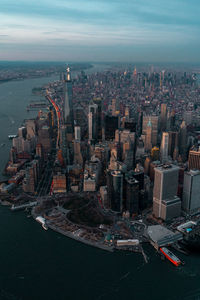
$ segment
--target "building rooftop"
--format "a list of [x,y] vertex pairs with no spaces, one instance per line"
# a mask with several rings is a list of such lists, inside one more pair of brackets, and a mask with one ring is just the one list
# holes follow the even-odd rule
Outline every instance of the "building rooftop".
[[175,170],[180,168],[176,165],[172,164],[161,164],[163,165],[158,165],[160,166],[155,167],[155,170],[163,172],[164,170],[165,172]]
[[147,232],[151,240],[155,243],[160,247],[177,241],[181,239],[182,239],[182,234],[178,233],[174,233],[174,232],[161,225],[153,225],[148,227]]

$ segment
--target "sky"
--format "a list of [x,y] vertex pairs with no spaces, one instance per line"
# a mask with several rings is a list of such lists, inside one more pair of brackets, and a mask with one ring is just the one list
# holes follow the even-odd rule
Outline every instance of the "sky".
[[200,62],[200,4],[199,0],[74,0],[0,0],[0,60],[60,61],[86,61],[143,62]]

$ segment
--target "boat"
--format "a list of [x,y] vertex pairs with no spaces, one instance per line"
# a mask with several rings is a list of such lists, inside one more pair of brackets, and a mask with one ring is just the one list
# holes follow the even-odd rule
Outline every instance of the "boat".
[[11,139],[16,138],[18,136],[16,135],[8,135],[8,138]]
[[169,249],[165,247],[161,247],[160,250],[161,253],[171,262],[176,266],[182,265],[181,264],[181,263],[180,259],[173,254]]
[[36,216],[36,221],[40,223],[41,224],[43,229],[46,230],[48,230],[48,228],[45,222],[45,218],[41,217],[43,216],[38,216],[37,218]]

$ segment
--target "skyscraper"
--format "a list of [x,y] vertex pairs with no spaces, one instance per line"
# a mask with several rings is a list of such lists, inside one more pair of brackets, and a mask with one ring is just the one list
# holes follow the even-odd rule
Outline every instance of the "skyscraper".
[[187,127],[185,123],[185,122],[184,120],[181,124],[180,128],[179,137],[179,146],[180,154],[182,158],[183,161],[187,160],[186,159],[187,142]]
[[161,108],[160,123],[160,127],[161,131],[165,131],[166,130],[167,120],[167,105],[163,103],[161,104]]
[[197,211],[199,208],[200,210],[200,196],[199,198],[200,190],[200,171],[198,170],[190,170],[189,172],[185,172],[184,177],[183,196],[183,203],[182,205],[184,210],[189,213]]
[[190,170],[195,169],[196,169],[200,170],[200,147],[195,147],[195,146],[191,148],[189,152],[189,157],[188,161],[189,167]]
[[161,159],[162,163],[164,163],[168,161],[168,155],[169,139],[169,133],[167,132],[163,132],[162,137],[161,147],[160,149]]
[[93,104],[89,105],[88,122],[88,136],[90,141],[92,140],[96,140],[98,136],[97,127],[98,116],[97,112],[98,110],[98,106],[96,104]]
[[178,183],[179,169],[180,168],[175,165],[166,165],[162,166],[159,166],[154,169],[155,173],[155,177],[153,195],[153,214],[158,218],[160,218],[164,220],[167,220],[180,215],[181,207],[181,202],[179,198],[177,195]]
[[137,214],[139,210],[139,183],[135,178],[131,177],[132,178],[126,178],[126,210],[128,210],[132,215],[133,213]]
[[147,116],[143,116],[142,135],[147,135],[147,130],[149,121],[151,121],[152,129],[152,146],[156,146],[157,144],[158,127],[158,116],[152,115],[145,115]]
[[147,125],[147,129],[145,139],[145,149],[149,151],[152,149],[152,124],[150,118],[149,121]]
[[65,124],[70,125],[71,125],[73,129],[73,102],[72,104],[73,93],[71,77],[70,68],[68,67],[66,71],[66,74],[64,82],[64,120]]
[[118,117],[106,115],[105,118],[104,127],[105,125],[105,138],[106,140],[110,140],[115,138],[115,132],[117,128],[118,130]]
[[93,98],[94,105],[95,103],[98,107],[97,114],[97,136],[98,140],[102,140],[102,99],[100,98],[96,98],[94,100]]
[[176,148],[177,150],[178,144],[178,132],[174,131],[170,131],[168,132],[169,134],[169,138],[168,153],[171,157],[172,158],[174,158],[174,152]]
[[115,171],[109,172],[108,170],[107,175],[107,180],[108,196],[108,200],[110,207],[113,211],[120,212],[122,212],[122,208],[123,192],[123,175],[121,171]]

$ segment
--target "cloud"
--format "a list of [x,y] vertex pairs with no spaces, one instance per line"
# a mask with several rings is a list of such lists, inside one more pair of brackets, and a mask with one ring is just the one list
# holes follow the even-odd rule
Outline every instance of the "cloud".
[[[103,49],[104,57],[107,52],[109,58],[111,49],[120,52],[124,51],[124,55],[126,55],[129,47],[133,53],[144,53],[150,57],[149,51],[157,51],[165,59],[165,49],[173,49],[175,57],[179,57],[179,50],[184,47],[189,50],[185,54],[190,60],[189,53],[199,46],[200,21],[199,18],[199,6],[197,0],[170,0],[166,1],[156,0],[119,0],[74,0],[73,2],[68,0],[42,0],[38,1],[26,0],[1,0],[0,23],[0,39],[4,49],[8,48],[10,52],[12,47],[22,51],[24,53],[26,49],[32,47],[37,54],[45,48],[46,55],[54,55],[60,55],[61,50],[71,46],[69,55],[73,57],[78,50],[80,52],[86,48],[95,49],[97,56],[100,56],[98,49]],[[30,52],[26,54],[34,57],[34,53]],[[0,60],[4,55],[0,53]],[[95,56],[94,51],[91,56]]]

